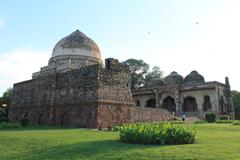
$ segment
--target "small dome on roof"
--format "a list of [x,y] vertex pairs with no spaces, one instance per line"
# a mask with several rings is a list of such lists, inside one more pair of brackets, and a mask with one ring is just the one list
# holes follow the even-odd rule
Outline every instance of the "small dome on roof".
[[167,85],[171,85],[182,84],[183,82],[183,77],[176,72],[174,71],[169,74],[171,75],[168,75],[168,76],[164,78],[164,84]]
[[184,78],[184,84],[191,85],[195,85],[204,84],[205,82],[205,80],[203,76],[198,73],[198,72],[194,70],[195,71],[193,71]]

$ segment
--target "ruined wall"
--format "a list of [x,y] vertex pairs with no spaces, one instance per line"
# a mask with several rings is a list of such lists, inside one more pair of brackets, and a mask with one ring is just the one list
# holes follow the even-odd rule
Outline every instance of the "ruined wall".
[[168,120],[172,118],[172,117],[171,113],[164,109],[158,108],[153,108],[137,107],[132,107],[130,110],[130,122],[134,123],[139,122],[150,122],[159,121]]
[[23,118],[28,118],[31,124],[65,125],[66,126],[86,126],[92,128],[97,127],[97,100],[98,94],[97,90],[99,86],[98,79],[99,65],[93,65],[81,69],[69,71],[65,73],[56,73],[40,77],[32,80],[19,83],[14,85],[13,91],[13,95],[10,107],[9,115],[10,121],[18,121]]
[[134,103],[132,98],[131,89],[130,91],[131,81],[130,72],[128,66],[125,65],[120,63],[115,59],[109,58],[111,59],[106,59],[105,63],[106,67],[105,69],[101,69],[99,73],[100,81],[99,80],[98,99],[98,128],[105,128],[110,127],[114,125],[120,125],[118,124],[128,123],[130,118],[129,116],[130,112],[130,108],[134,107]]
[[170,115],[165,111],[161,109],[143,108],[135,107],[130,88],[131,84],[131,75],[128,66],[120,63],[115,59],[110,58],[105,61],[106,68],[104,68],[100,65],[95,65],[89,66],[79,69],[72,70],[62,73],[55,72],[50,74],[40,76],[32,80],[27,81],[15,84],[13,90],[13,95],[9,112],[9,117],[12,122],[15,122],[25,118],[29,119],[30,124],[37,125],[48,125],[71,126],[78,126],[90,128],[106,128],[125,123],[136,122],[148,122],[169,119]]

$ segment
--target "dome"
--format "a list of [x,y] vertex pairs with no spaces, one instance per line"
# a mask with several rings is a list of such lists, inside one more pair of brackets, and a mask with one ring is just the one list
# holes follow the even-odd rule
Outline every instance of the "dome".
[[166,85],[171,85],[182,84],[183,82],[183,77],[176,72],[174,71],[170,73],[170,76],[169,74],[166,78],[165,76],[164,83]]
[[184,79],[184,84],[190,85],[194,85],[203,84],[205,83],[204,77],[201,75],[196,71],[192,71],[191,73],[187,75]]
[[60,56],[65,55],[77,55],[86,56],[99,59],[101,60],[101,54],[99,48],[95,42],[88,37],[83,33],[78,30],[76,30],[76,31],[65,37],[58,42],[55,46],[52,53],[52,57]]
[[97,44],[83,33],[78,30],[76,30],[76,31],[65,37],[58,42],[55,46],[52,53],[52,57],[50,58],[47,66],[41,67],[40,71],[38,72],[33,73],[32,78],[36,78],[42,75],[51,74],[56,72],[60,73],[75,69],[79,69],[93,65],[98,65],[103,66],[103,63],[101,59],[101,54]]

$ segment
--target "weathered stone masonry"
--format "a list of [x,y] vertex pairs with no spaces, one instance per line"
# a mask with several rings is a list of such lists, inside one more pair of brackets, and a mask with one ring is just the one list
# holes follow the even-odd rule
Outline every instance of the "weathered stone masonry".
[[106,128],[114,125],[133,122],[141,122],[162,120],[170,118],[170,114],[166,111],[159,109],[146,109],[136,108],[134,105],[130,89],[130,74],[127,66],[120,64],[116,59],[106,59],[106,68],[102,68],[102,66],[97,64],[78,69],[73,70],[62,73],[56,73],[42,76],[36,79],[14,84],[14,91],[9,114],[11,121],[18,121],[23,118],[28,118],[31,124],[37,125],[41,124],[50,125],[77,126],[92,128]]

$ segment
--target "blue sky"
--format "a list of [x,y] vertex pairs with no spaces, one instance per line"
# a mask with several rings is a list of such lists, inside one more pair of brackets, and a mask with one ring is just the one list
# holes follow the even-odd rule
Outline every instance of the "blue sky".
[[31,1],[29,0],[17,1],[0,0],[0,94],[14,83],[32,78],[31,73],[39,70],[42,66],[46,65],[51,55],[52,50],[57,41],[69,34],[77,29],[82,31],[97,43],[101,51],[103,58],[113,57],[117,58],[121,61],[131,58],[142,59],[152,66],[159,65],[166,75],[174,70],[185,76],[193,70],[196,70],[203,75],[207,81],[217,80],[224,83],[224,77],[229,76],[232,85],[232,89],[240,90],[240,77],[238,69],[238,56],[240,52],[239,41],[240,43],[240,2],[237,0],[123,0],[119,1],[115,0],[90,0],[80,1],[74,0],[68,1],[58,0],[51,0]]

